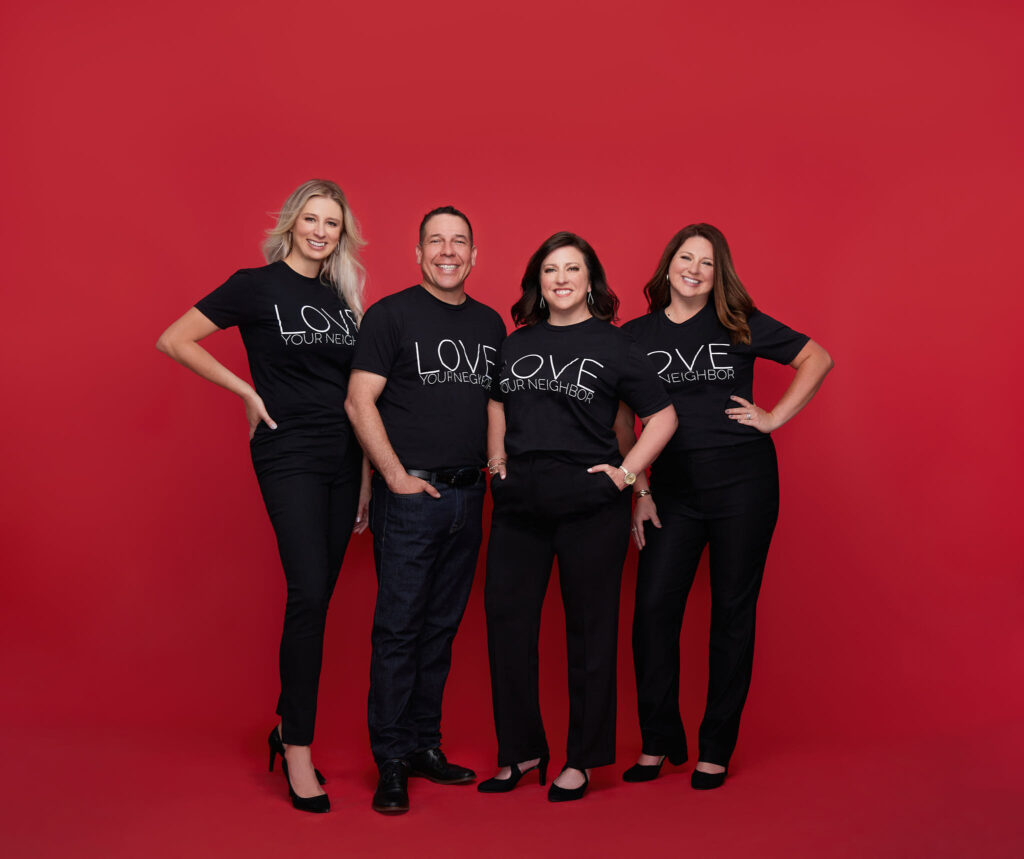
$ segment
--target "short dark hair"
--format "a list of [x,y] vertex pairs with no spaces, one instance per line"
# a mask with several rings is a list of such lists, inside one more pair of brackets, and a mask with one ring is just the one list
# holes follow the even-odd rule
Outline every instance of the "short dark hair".
[[554,251],[563,247],[573,247],[580,251],[584,258],[591,286],[593,301],[588,307],[593,317],[613,322],[616,318],[619,301],[607,283],[604,270],[593,248],[585,239],[571,232],[563,231],[550,235],[534,253],[527,264],[521,283],[523,294],[510,310],[515,325],[533,325],[550,317],[549,308],[539,306],[540,288],[540,271],[544,260]]
[[472,226],[467,216],[455,207],[450,205],[435,208],[426,214],[421,221],[419,229],[419,241],[421,245],[424,240],[426,223],[432,218],[437,215],[451,215],[462,219],[466,224],[468,229],[470,244],[473,245],[473,231]]

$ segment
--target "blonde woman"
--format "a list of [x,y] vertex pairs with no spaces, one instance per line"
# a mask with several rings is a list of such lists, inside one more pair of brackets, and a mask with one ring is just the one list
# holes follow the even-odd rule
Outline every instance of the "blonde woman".
[[[270,769],[279,754],[294,808],[310,812],[326,812],[331,807],[311,755],[326,613],[350,535],[365,530],[369,494],[368,471],[344,410],[350,368],[362,312],[363,269],[358,252],[364,243],[342,190],[333,182],[312,179],[292,192],[263,246],[267,266],[240,270],[174,322],[160,337],[157,348],[197,374],[239,396],[245,405],[252,459],[261,492],[276,535],[287,584],[287,598],[280,652],[281,691],[276,710],[281,719],[269,735]],[[252,385],[223,365],[200,344],[209,334],[238,325],[248,356]]]

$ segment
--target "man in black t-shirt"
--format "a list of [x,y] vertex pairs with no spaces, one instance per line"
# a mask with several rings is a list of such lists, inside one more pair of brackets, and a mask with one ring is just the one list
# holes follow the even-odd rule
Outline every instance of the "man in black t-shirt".
[[372,750],[381,774],[372,807],[383,814],[408,811],[407,778],[412,774],[443,784],[467,784],[476,779],[472,770],[448,763],[440,747],[441,701],[450,665],[452,643],[468,599],[480,544],[488,393],[505,327],[497,313],[466,295],[463,285],[477,259],[471,227],[465,215],[450,206],[428,212],[421,223],[416,255],[423,282],[378,301],[363,317],[345,408],[359,439],[375,468],[370,516],[378,583],[373,629],[368,717]]

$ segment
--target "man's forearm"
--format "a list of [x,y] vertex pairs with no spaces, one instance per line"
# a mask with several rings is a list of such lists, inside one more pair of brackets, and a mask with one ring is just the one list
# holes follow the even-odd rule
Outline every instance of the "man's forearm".
[[406,473],[403,466],[391,444],[379,412],[374,402],[367,403],[350,398],[345,402],[345,408],[356,435],[363,449],[378,472],[388,483],[392,483],[396,478]]

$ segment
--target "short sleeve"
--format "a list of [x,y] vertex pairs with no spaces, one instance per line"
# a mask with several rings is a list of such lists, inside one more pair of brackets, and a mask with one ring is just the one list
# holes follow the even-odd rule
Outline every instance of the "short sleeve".
[[756,356],[768,359],[783,364],[791,363],[810,339],[807,335],[797,332],[764,313],[757,311],[747,319],[751,330],[751,341],[750,352]]
[[258,304],[253,293],[255,287],[250,273],[246,270],[240,270],[231,276],[225,283],[196,303],[195,307],[219,328],[224,329],[253,322],[258,311]]
[[620,378],[617,392],[620,398],[627,403],[639,417],[646,418],[671,405],[671,401],[661,381],[658,377],[654,366],[638,345],[628,337],[623,373]]
[[391,375],[399,350],[399,334],[397,322],[385,303],[379,303],[370,307],[364,315],[351,369],[366,371],[387,378]]

